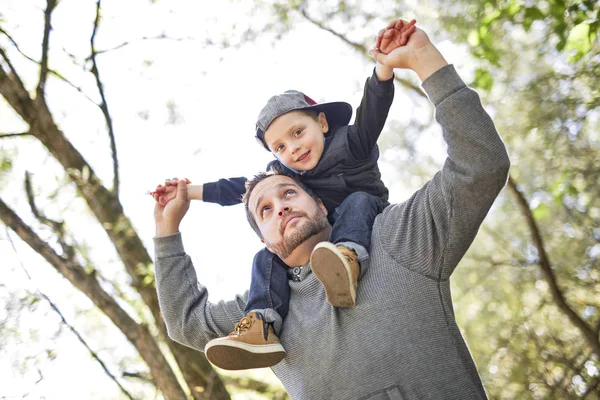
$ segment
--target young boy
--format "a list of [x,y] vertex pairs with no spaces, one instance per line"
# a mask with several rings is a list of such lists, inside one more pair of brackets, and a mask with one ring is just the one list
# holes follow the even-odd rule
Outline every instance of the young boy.
[[[319,243],[311,254],[310,268],[324,286],[328,302],[334,307],[351,307],[355,306],[357,281],[361,272],[359,263],[368,258],[372,226],[375,218],[388,203],[388,191],[381,180],[377,164],[379,153],[376,143],[385,122],[394,94],[393,69],[377,63],[373,76],[367,80],[354,125],[348,125],[353,111],[349,104],[340,102],[318,104],[301,92],[289,91],[272,97],[260,113],[256,126],[256,137],[260,144],[273,153],[277,159],[269,164],[268,168],[296,175],[322,199],[333,227],[329,242]],[[289,279],[298,283],[303,266],[287,266],[272,252],[268,243],[254,258],[251,285],[244,316],[229,336],[212,340],[205,347],[206,356],[215,365],[224,369],[244,369],[273,366],[284,357],[285,352],[276,335],[288,311],[289,291]],[[197,186],[188,185],[189,198],[227,205],[240,204],[245,187],[246,178],[232,178]],[[379,32],[376,48],[385,53],[405,44],[415,29],[414,20],[406,24],[401,20],[395,21]],[[153,195],[163,205],[175,197],[177,180],[158,186]],[[281,228],[283,233],[287,226],[295,223],[293,212]],[[295,245],[291,236],[285,244],[292,250]],[[273,211],[266,209],[257,211],[259,217]],[[256,223],[249,217],[250,223],[260,237]]]

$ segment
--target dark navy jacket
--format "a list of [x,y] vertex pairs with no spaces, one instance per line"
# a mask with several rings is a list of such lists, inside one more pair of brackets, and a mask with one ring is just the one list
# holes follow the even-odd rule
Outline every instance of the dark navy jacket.
[[[325,137],[325,145],[323,154],[316,167],[311,170],[297,174],[291,171],[277,160],[272,161],[267,168],[271,169],[275,163],[297,176],[321,198],[330,215],[350,193],[362,191],[380,198],[384,204],[384,207],[388,205],[388,191],[382,181],[378,166],[379,150],[376,143],[384,126],[394,95],[393,79],[380,82],[374,71],[372,76],[367,79],[360,106],[359,106],[354,124],[340,127],[333,127]],[[244,193],[246,178],[238,177],[237,178],[221,179],[216,182],[205,183],[203,187],[203,201],[217,203],[225,206],[239,204]]]

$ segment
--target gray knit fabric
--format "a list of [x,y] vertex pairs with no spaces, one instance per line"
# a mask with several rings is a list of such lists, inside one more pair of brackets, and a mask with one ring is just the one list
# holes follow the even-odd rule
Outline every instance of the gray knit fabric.
[[[472,358],[456,324],[451,301],[449,278],[473,240],[481,223],[507,178],[509,160],[504,146],[476,93],[465,85],[451,65],[438,71],[424,82],[423,86],[436,108],[436,117],[443,129],[448,148],[448,157],[442,170],[405,202],[387,207],[374,223],[370,263],[358,286],[356,307],[351,309],[334,309],[327,303],[323,287],[308,268],[303,268],[300,282],[290,282],[291,290],[290,308],[280,339],[288,354],[273,370],[282,382],[292,399],[485,399],[486,395]],[[191,261],[184,251],[180,234],[155,239],[157,288],[161,307],[171,339],[201,351],[208,340],[228,334],[243,315],[245,295],[228,302],[208,303],[206,288],[199,284]]]

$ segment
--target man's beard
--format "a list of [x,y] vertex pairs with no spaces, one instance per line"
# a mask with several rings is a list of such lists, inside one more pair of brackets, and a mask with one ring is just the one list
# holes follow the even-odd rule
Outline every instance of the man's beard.
[[296,229],[293,233],[288,236],[283,236],[283,239],[279,242],[274,244],[270,243],[266,243],[272,252],[278,255],[281,259],[285,259],[302,243],[309,238],[323,231],[329,224],[325,212],[318,206],[316,213],[312,216],[307,216],[307,221]]

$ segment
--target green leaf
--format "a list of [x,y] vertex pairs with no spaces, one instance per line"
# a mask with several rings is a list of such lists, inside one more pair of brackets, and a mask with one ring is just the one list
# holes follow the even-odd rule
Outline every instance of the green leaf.
[[475,72],[475,81],[474,83],[476,87],[488,91],[492,88],[494,81],[492,76],[488,70],[482,69],[477,69]]
[[546,218],[549,212],[549,207],[545,204],[541,203],[534,209],[532,213],[534,218],[536,221],[540,221]]
[[567,38],[565,49],[569,57],[569,62],[576,62],[586,55],[591,50],[590,33],[590,26],[586,23],[581,23],[572,29]]
[[541,11],[541,10],[535,7],[528,7],[525,9],[523,25],[526,31],[529,31],[534,21],[538,20],[542,20],[546,17],[545,16]]
[[501,16],[501,11],[499,10],[495,10],[494,12],[485,16],[482,20],[482,24],[486,25],[490,25],[490,24]]
[[469,33],[468,38],[468,43],[473,47],[475,47],[479,45],[480,44],[480,40],[478,32],[474,30],[473,30]]

